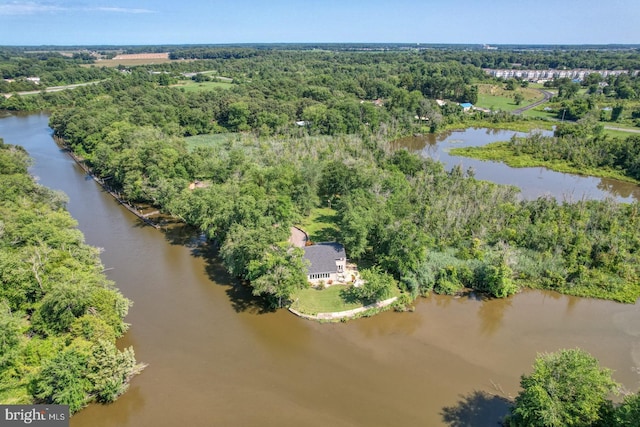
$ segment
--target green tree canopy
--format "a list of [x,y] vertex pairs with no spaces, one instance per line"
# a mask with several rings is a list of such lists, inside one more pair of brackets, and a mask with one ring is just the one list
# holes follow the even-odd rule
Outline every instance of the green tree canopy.
[[522,390],[516,398],[512,413],[507,423],[510,426],[538,426],[542,427],[591,426],[600,420],[602,411],[608,404],[607,396],[618,389],[619,385],[612,379],[610,370],[599,366],[597,359],[581,349],[567,349],[556,352],[541,355],[536,358],[533,372],[529,375],[523,375],[521,379]]

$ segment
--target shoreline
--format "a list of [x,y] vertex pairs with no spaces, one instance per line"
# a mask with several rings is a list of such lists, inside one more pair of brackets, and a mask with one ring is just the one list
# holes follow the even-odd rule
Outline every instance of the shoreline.
[[361,307],[349,310],[337,312],[318,313],[314,315],[310,314],[306,314],[289,307],[287,310],[299,317],[309,320],[325,321],[334,322],[355,318],[358,315],[364,313],[369,310],[384,308],[389,306],[396,301],[399,297],[394,297]]
[[95,175],[85,163],[85,161],[79,158],[73,151],[64,141],[62,138],[56,137],[54,136],[53,138],[57,145],[63,149],[76,163],[79,166],[90,176],[109,194],[120,204],[146,224],[156,229],[161,229],[160,225],[150,220],[147,215],[144,214],[138,210],[127,201],[123,199],[116,193],[107,186],[104,180]]

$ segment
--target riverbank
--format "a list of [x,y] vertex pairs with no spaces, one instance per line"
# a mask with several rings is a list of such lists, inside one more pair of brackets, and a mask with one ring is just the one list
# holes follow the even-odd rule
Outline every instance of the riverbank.
[[453,148],[448,151],[450,155],[468,157],[480,160],[498,161],[514,168],[537,167],[543,167],[557,172],[573,174],[583,176],[589,176],[603,178],[609,178],[640,185],[640,181],[634,179],[623,174],[618,170],[607,168],[593,168],[577,167],[565,161],[559,160],[542,160],[534,157],[528,154],[517,154],[513,148],[511,143],[507,141],[491,143],[480,147],[473,147]]
[[471,128],[485,128],[500,131],[498,130],[503,130],[527,133],[536,130],[552,130],[555,124],[551,121],[543,120],[525,120],[520,118],[514,121],[502,122],[494,122],[487,120],[475,120],[468,122],[446,125],[437,129],[436,135],[448,131],[462,131]]
[[[150,214],[145,214],[137,209],[108,186],[103,179],[94,174],[90,168],[86,164],[85,160],[76,155],[70,147],[65,143],[63,139],[54,137],[54,140],[58,146],[64,150],[83,170],[88,175],[94,179],[100,186],[126,209],[137,217],[146,224],[156,229],[161,229],[161,225],[149,219]],[[158,213],[155,210],[152,214]]]

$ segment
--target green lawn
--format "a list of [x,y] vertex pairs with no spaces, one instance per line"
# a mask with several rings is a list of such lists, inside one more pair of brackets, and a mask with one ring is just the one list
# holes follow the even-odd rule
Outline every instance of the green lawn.
[[[616,137],[620,138],[625,139],[630,136],[635,135],[640,135],[638,132],[627,131],[621,130],[606,129],[605,128],[604,133],[611,136],[612,137]],[[607,126],[611,126],[610,123],[609,125],[605,125]],[[640,130],[640,128],[635,128],[639,130]],[[618,126],[612,125],[616,127]]]
[[303,219],[299,226],[308,234],[311,241],[315,242],[338,241],[339,229],[337,224],[336,211],[330,208],[313,208],[309,216]]
[[[359,308],[365,305],[361,302],[347,302],[342,297],[342,292],[349,287],[345,285],[334,285],[321,290],[314,288],[309,288],[298,290],[291,296],[294,302],[290,307],[305,314],[312,314],[338,312]],[[394,287],[390,297],[397,297],[401,294],[400,290]]]
[[293,303],[291,307],[305,314],[312,314],[334,312],[338,312],[358,308],[364,305],[359,302],[354,302],[348,303],[342,298],[341,293],[348,287],[345,285],[334,285],[327,288],[320,290],[313,288],[302,289],[295,292],[292,296]]

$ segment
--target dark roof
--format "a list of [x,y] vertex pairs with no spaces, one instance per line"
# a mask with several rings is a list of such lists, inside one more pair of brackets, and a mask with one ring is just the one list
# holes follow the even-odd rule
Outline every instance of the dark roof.
[[332,273],[337,271],[336,260],[346,258],[346,253],[344,248],[341,244],[333,242],[326,242],[304,247],[304,259],[309,260],[311,265],[308,268],[308,274],[327,273]]

